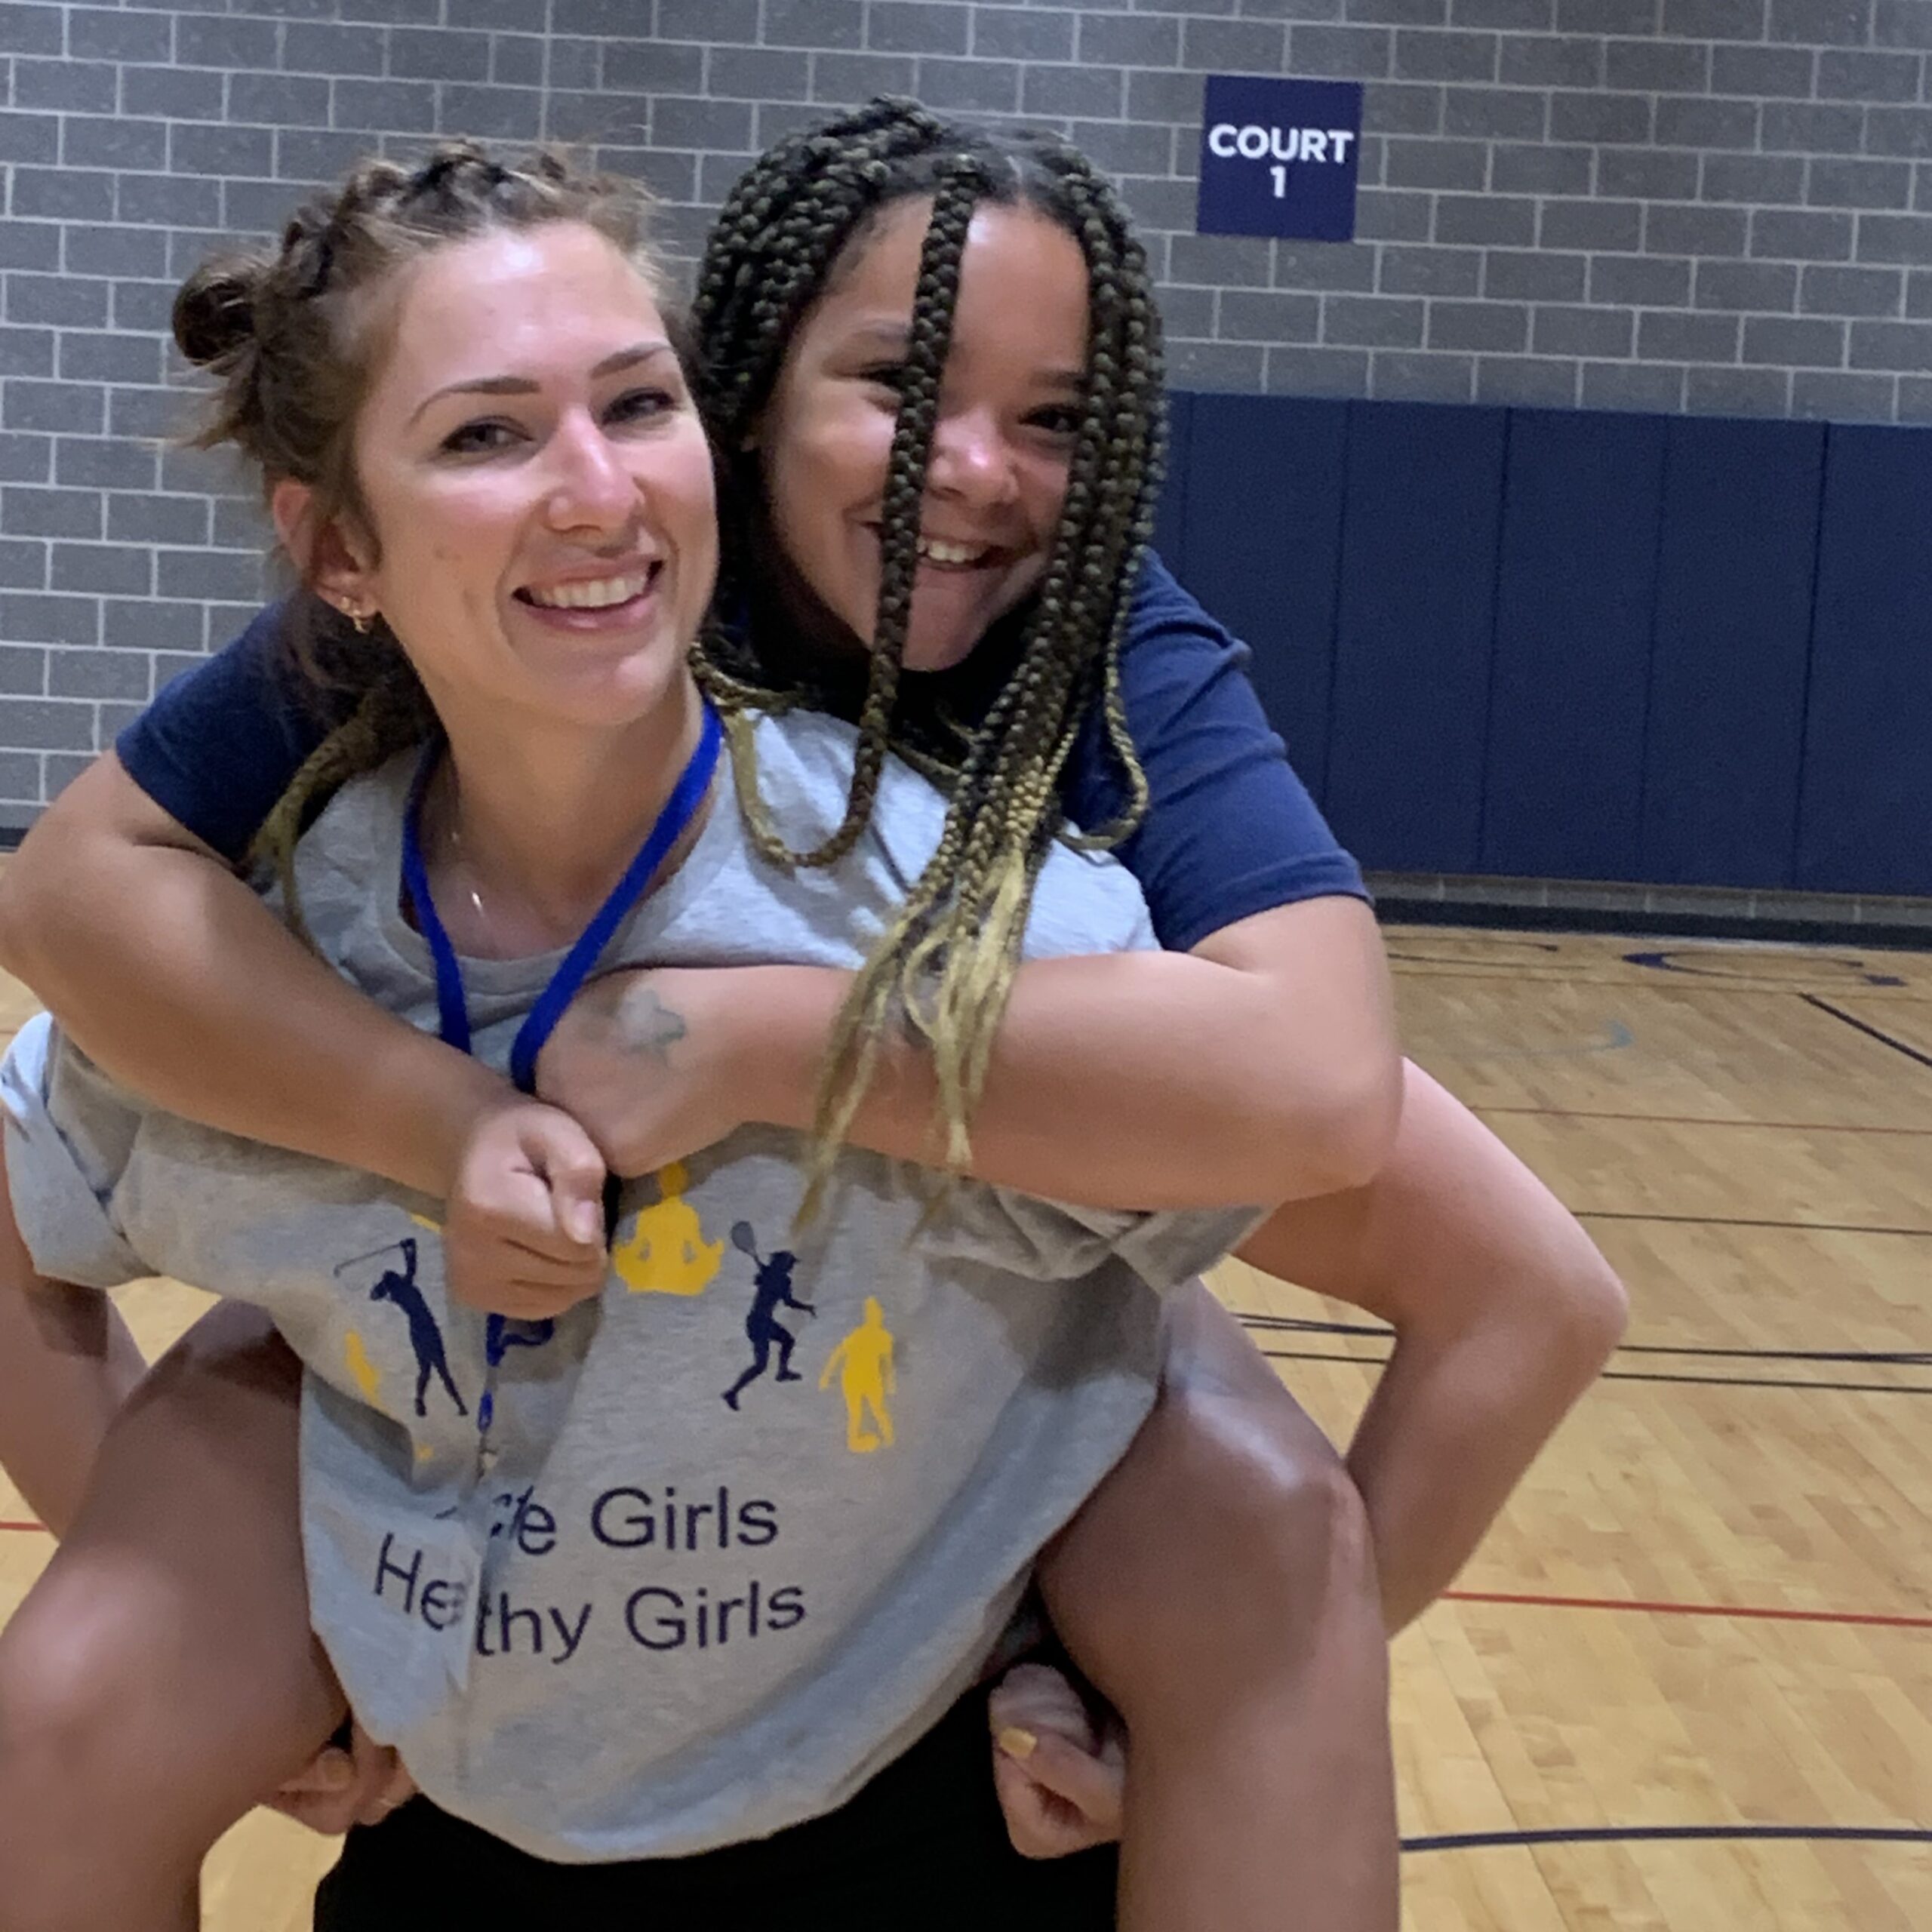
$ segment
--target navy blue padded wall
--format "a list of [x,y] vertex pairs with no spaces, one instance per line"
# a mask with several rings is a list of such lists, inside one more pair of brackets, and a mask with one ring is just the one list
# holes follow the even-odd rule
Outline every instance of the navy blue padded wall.
[[1387,869],[1469,873],[1478,868],[1506,415],[1501,408],[1350,403],[1336,647],[1325,807],[1339,835],[1366,865]]
[[1189,503],[1182,575],[1193,594],[1254,652],[1250,672],[1271,721],[1285,740],[1297,771],[1319,801],[1324,790],[1348,405],[1341,402],[1204,393],[1193,398],[1189,444]]
[[1909,894],[1932,894],[1932,433],[1893,428],[1833,426],[1827,441],[1795,883],[1804,889]]
[[1789,885],[1793,873],[1826,428],[1820,423],[1678,417],[1669,424],[1641,847],[1634,878],[1660,882],[1775,888]]
[[1655,417],[1522,409],[1510,417],[1497,590],[1480,870],[1494,875],[1617,879],[1633,878],[1637,863],[1654,583],[1663,492],[1665,425]]

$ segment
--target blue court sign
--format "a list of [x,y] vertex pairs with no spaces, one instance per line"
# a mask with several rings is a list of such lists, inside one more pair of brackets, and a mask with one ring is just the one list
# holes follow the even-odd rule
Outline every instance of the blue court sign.
[[1199,233],[1278,236],[1345,242],[1354,238],[1364,87],[1361,82],[1300,80],[1269,77],[1211,75],[1205,82],[1197,219]]

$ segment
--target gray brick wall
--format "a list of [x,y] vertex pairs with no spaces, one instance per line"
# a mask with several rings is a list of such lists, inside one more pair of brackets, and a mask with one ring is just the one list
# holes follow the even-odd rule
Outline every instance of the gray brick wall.
[[[222,463],[169,448],[184,395],[164,337],[173,285],[217,241],[273,226],[302,192],[371,147],[401,154],[439,131],[586,141],[664,195],[669,242],[688,259],[718,196],[755,149],[822,106],[894,88],[944,106],[1058,125],[1115,172],[1145,228],[1164,288],[1176,383],[1202,388],[1898,420],[1932,419],[1932,0],[1137,0],[1105,6],[949,0],[139,0],[118,5],[0,0],[0,826],[22,825],[159,685],[236,628],[263,588],[261,526]],[[1217,70],[1367,80],[1360,241],[1352,247],[1198,237],[1190,233],[1201,75]]]

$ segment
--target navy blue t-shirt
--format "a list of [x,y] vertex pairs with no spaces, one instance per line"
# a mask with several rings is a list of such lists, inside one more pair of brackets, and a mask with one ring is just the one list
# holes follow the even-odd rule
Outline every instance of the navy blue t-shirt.
[[[1142,826],[1118,852],[1140,883],[1161,944],[1185,951],[1226,925],[1272,908],[1326,895],[1365,896],[1358,867],[1340,847],[1290,764],[1244,670],[1249,656],[1151,554],[1134,598],[1121,663],[1128,726],[1149,784],[1150,805]],[[291,682],[279,645],[281,606],[271,606],[214,657],[171,685],[117,739],[118,757],[140,786],[186,829],[232,861],[238,859],[300,765],[323,735],[324,725]],[[1121,808],[1120,781],[1097,718],[1091,721],[1069,768],[1068,814],[1083,828],[1106,824]]]

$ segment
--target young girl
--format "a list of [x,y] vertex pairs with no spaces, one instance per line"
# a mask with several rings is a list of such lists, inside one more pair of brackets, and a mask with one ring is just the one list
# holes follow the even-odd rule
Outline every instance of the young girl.
[[[903,1165],[857,1149],[836,1154],[823,1213],[802,1223],[798,1137],[748,1128],[621,1195],[605,1291],[534,1321],[470,1314],[445,1293],[434,1201],[361,1173],[268,1149],[145,1106],[36,1022],[7,1060],[8,1183],[20,1229],[42,1274],[100,1287],[161,1269],[265,1307],[303,1363],[301,1509],[312,1616],[360,1719],[400,1752],[427,1796],[349,1846],[318,1907],[323,1925],[528,1922],[630,1923],[681,1903],[728,1923],[823,1900],[846,1924],[1111,1924],[1111,1872],[991,1857],[981,1810],[923,1795],[917,1826],[872,1832],[856,1864],[819,1820],[882,1772],[888,1793],[919,1777],[1001,1638],[1038,1552],[1121,1454],[1152,1405],[1161,1354],[1158,1303],[1254,1216],[1075,1212],[963,1180],[937,1203]],[[266,265],[209,270],[189,283],[177,311],[183,346],[218,372],[217,426],[263,468],[278,531],[310,586],[371,641],[323,627],[361,701],[329,761],[358,770],[309,830],[287,874],[286,911],[351,983],[528,1085],[549,1027],[600,959],[711,966],[771,955],[853,967],[942,837],[945,803],[902,764],[877,763],[872,820],[816,871],[773,866],[731,798],[712,798],[722,733],[687,667],[717,561],[709,450],[636,249],[635,204],[619,189],[453,151],[411,176],[372,163]],[[805,711],[734,722],[783,821],[817,843],[838,833],[855,768],[851,729]],[[1041,854],[1023,943],[1033,953],[1152,943],[1128,874],[1059,847]],[[755,1838],[771,1844],[694,1871],[666,1863]]]
[[[1149,886],[1164,937],[1195,958],[1030,964],[1019,973],[974,1126],[975,1170],[1046,1174],[1054,1192],[1105,1200],[1331,1187],[1364,1171],[1360,1012],[1375,1010],[1380,968],[1348,891],[1354,874],[1312,818],[1239,677],[1235,651],[1152,565],[1135,601],[1122,679],[1153,802],[1128,855]],[[1375,1922],[1391,1894],[1379,1671],[1349,1614],[1369,1583],[1353,1497],[1260,1362],[1201,1309],[1152,1426],[1056,1553],[1044,1580],[1063,1629],[1134,1724],[1128,1898],[1195,1858],[1226,1882],[1169,1886],[1161,1923],[1272,1924],[1285,1870],[1312,1874],[1329,1924]],[[168,1099],[254,1132],[341,1152],[426,1189],[451,1192],[451,1247],[466,1219],[478,1272],[558,1234],[544,1189],[481,1186],[492,1140],[515,1147],[520,1115],[455,1057],[362,1008],[303,961],[240,887],[179,849],[185,835],[110,763],[69,792],[33,836],[8,879],[6,949],[100,1052]],[[1403,1621],[1441,1586],[1615,1336],[1618,1293],[1574,1225],[1469,1117],[1411,1069],[1400,1137],[1385,1177],[1366,1190],[1279,1214],[1248,1252],[1396,1320],[1398,1352],[1352,1455],[1374,1524],[1390,1620]],[[705,332],[751,372],[731,392],[767,422],[764,456],[816,449],[810,410],[766,411],[775,386],[805,371],[807,344],[792,335],[868,281],[898,202],[931,196],[921,158],[973,144],[964,132],[888,105],[779,149],[734,200],[708,257]],[[1066,349],[1015,365],[1000,346],[1066,287],[1146,295],[1106,223],[1074,220],[1094,274],[1037,260],[974,308],[972,274],[962,279],[927,480],[933,515],[1001,515],[1008,549],[1041,445],[1067,423]],[[263,626],[245,649],[178,688],[130,765],[219,846],[239,837],[285,774],[301,751],[276,757],[272,688],[259,679]],[[913,281],[860,302],[788,400],[854,398],[876,497],[894,418]],[[819,646],[870,621],[851,579],[851,543],[825,543],[804,517],[782,528],[783,569],[746,586],[749,601],[813,617]],[[734,1063],[727,1026],[696,1024],[653,1086],[728,1119]],[[602,1014],[546,1063],[617,1134],[639,1132],[635,1074],[593,1077]],[[128,1683],[97,1654],[75,1697],[108,1759]],[[1075,749],[1070,783],[1090,823],[1112,816],[1111,785],[1090,740]],[[1171,974],[1137,1013],[1115,967]],[[901,1131],[925,1132],[928,1090],[915,1079],[903,1091]],[[1266,1883],[1229,1893],[1257,1869],[1254,1820],[1267,1820]],[[167,906],[131,946],[128,908]],[[684,976],[685,1006],[732,975]],[[913,613],[947,578],[924,570]],[[234,1551],[208,1566],[238,1589]],[[168,1388],[192,1416],[191,1377]],[[982,704],[1000,689],[980,657]],[[1257,1749],[1228,1752],[1229,1723]],[[809,1100],[803,1079],[772,1110]],[[467,1161],[455,1149],[483,1112]],[[192,783],[198,757],[220,783]],[[710,1001],[743,1020],[752,1002]]]

